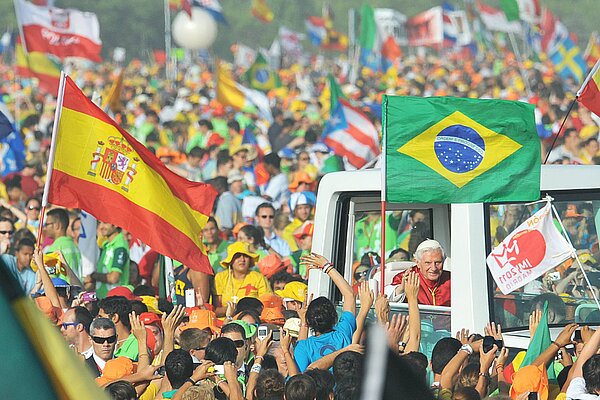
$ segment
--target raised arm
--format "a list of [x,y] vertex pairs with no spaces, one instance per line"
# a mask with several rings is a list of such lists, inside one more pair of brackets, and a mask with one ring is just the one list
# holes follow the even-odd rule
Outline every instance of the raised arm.
[[368,282],[360,282],[359,291],[359,295],[360,303],[361,307],[356,319],[357,328],[353,335],[352,339],[352,343],[358,344],[360,341],[367,317],[371,307],[374,301],[374,296],[372,292],[369,287]]
[[40,275],[44,289],[45,295],[51,302],[53,306],[58,308],[62,308],[58,294],[58,293],[45,267],[43,259],[43,254],[41,249],[37,247],[34,252],[34,261],[38,267],[38,271]]
[[316,268],[321,270],[328,275],[341,293],[343,300],[343,311],[347,311],[355,314],[356,310],[355,297],[352,287],[350,285],[325,257],[314,253],[310,253],[301,257],[300,265],[305,265],[307,269]]
[[408,301],[409,329],[409,338],[405,348],[403,352],[408,353],[414,351],[419,352],[421,336],[421,321],[417,298],[420,288],[420,278],[418,272],[405,273],[405,278],[404,282],[406,295]]
[[561,332],[555,341],[553,341],[547,349],[543,352],[533,361],[532,365],[538,366],[543,365],[546,369],[552,360],[553,361],[556,355],[561,348],[572,342],[571,338],[572,338],[574,332],[579,326],[573,323],[567,325]]

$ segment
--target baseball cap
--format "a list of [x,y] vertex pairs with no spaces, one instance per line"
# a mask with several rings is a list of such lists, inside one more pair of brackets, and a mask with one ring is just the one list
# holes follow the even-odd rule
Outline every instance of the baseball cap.
[[134,295],[132,291],[128,287],[124,286],[117,286],[108,292],[106,297],[122,296],[131,301],[134,300],[140,300],[140,298]]
[[213,311],[206,310],[202,309],[195,309],[191,311],[191,312],[188,324],[180,329],[184,330],[192,328],[205,329],[210,329],[214,333],[220,333],[221,327],[217,326],[218,322],[216,315]]
[[243,327],[245,332],[245,339],[249,339],[253,337],[256,334],[257,330],[257,326],[249,324],[249,323],[243,320],[234,320],[228,323],[231,324],[235,324],[239,325]]
[[268,279],[269,279],[278,272],[286,269],[288,265],[290,265],[289,259],[283,260],[276,254],[272,253],[264,257],[259,261],[257,265],[260,272],[262,274]]
[[295,230],[293,234],[296,239],[296,240],[300,240],[303,236],[307,235],[312,237],[313,235],[314,227],[314,223],[311,221],[305,221],[299,228]]
[[243,181],[243,177],[240,171],[238,170],[230,170],[227,177],[227,183],[230,184],[237,181]]
[[162,330],[162,321],[161,319],[156,313],[152,312],[145,312],[140,314],[140,320],[146,325],[155,324],[159,326]]
[[290,336],[297,338],[299,335],[300,328],[301,324],[301,322],[300,318],[289,318],[285,323],[283,327],[284,330],[288,330]]
[[285,301],[295,301],[304,302],[307,291],[308,286],[302,282],[293,281],[287,283],[283,289],[275,291],[276,294],[281,297]]
[[312,207],[314,207],[316,203],[316,198],[314,193],[306,191],[298,192],[292,193],[288,201],[289,208],[293,211],[298,205],[309,205]]

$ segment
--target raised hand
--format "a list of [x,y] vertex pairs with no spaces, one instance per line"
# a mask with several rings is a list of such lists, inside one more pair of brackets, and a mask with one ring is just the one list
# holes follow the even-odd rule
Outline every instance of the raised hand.
[[418,273],[414,271],[407,271],[403,277],[404,281],[404,288],[406,296],[408,301],[417,301],[418,294],[420,289],[420,277]]
[[392,317],[391,321],[387,324],[387,328],[388,340],[391,348],[398,350],[398,344],[402,338],[403,334],[407,327],[407,321],[405,315],[396,314]]
[[365,281],[360,283],[358,292],[361,306],[361,309],[370,309],[373,304],[374,300],[374,296],[372,291],[370,290],[368,282]]
[[387,299],[387,295],[382,295],[378,293],[377,298],[375,302],[375,311],[377,318],[380,323],[385,324],[389,321],[390,307],[389,300]]
[[176,305],[173,309],[169,315],[163,314],[161,318],[164,331],[173,334],[182,321],[185,315],[185,307],[182,305]]
[[134,310],[129,314],[129,318],[131,326],[131,332],[137,340],[141,343],[146,343],[147,332],[144,324],[136,314]]

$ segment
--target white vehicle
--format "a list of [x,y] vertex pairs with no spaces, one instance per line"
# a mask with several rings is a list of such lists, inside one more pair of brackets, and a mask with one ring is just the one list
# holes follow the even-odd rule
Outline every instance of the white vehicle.
[[[388,203],[386,217],[396,235],[390,247],[390,239],[386,238],[386,254],[400,246],[412,252],[422,239],[431,238],[438,240],[445,249],[448,260],[443,268],[451,270],[451,307],[420,306],[422,323],[422,352],[429,353],[438,339],[465,327],[481,334],[486,323],[496,321],[502,325],[507,346],[513,348],[527,348],[529,339],[528,318],[532,304],[540,294],[560,291],[560,296],[549,294],[551,310],[550,317],[553,337],[561,327],[570,322],[600,324],[600,313],[595,305],[589,288],[582,283],[580,274],[567,262],[519,290],[505,296],[499,291],[486,266],[486,258],[492,248],[525,219],[529,217],[536,206],[526,206],[522,204],[400,204]],[[381,178],[379,169],[327,173],[320,183],[317,199],[312,251],[323,255],[332,261],[349,282],[355,283],[353,268],[366,251],[380,252],[379,235]],[[597,228],[600,224],[600,166],[550,166],[542,166],[541,183],[541,196],[550,195],[576,248],[580,251],[593,286],[600,287]],[[326,296],[337,304],[341,297],[328,277],[313,269],[309,277],[309,290],[315,297]],[[406,262],[386,263],[385,281],[388,285],[395,275],[408,266]],[[380,271],[369,273],[371,287],[379,287]],[[407,305],[403,303],[392,303],[392,312],[407,312]]]

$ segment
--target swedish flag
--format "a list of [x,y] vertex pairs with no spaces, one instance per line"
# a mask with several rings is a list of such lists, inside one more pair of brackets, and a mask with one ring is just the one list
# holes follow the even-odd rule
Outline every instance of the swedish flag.
[[532,106],[526,103],[497,100],[480,100],[443,97],[426,98],[386,96],[384,103],[384,138],[386,158],[386,184],[387,200],[397,202],[453,203],[532,200],[540,197],[540,145],[536,130]]
[[581,83],[585,77],[587,72],[587,65],[583,57],[583,55],[579,47],[575,45],[571,39],[568,37],[562,41],[550,55],[550,59],[554,65],[557,73],[564,79],[571,77],[575,80],[576,83]]

